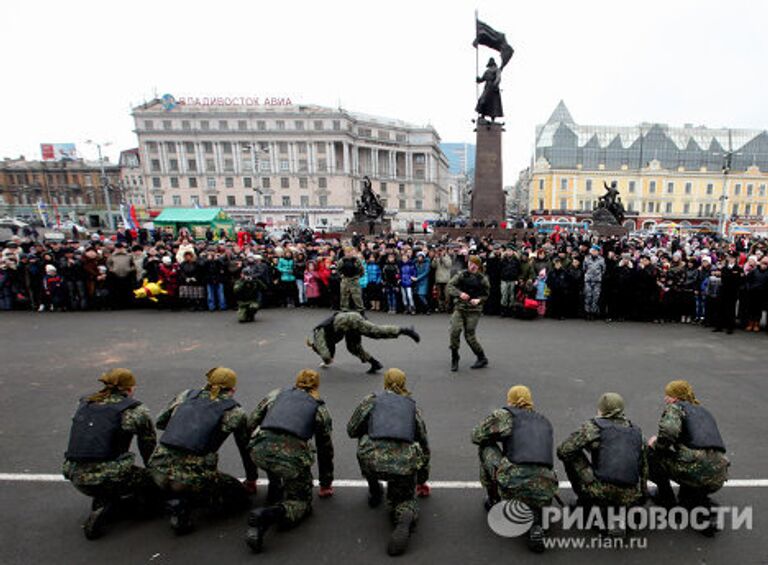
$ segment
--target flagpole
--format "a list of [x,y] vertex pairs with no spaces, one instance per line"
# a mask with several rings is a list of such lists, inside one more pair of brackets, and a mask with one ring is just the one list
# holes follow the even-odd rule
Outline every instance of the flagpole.
[[[476,54],[476,77],[480,76],[479,75],[479,46],[475,44]],[[476,8],[475,13],[475,27],[476,39],[477,37],[477,29],[478,15],[478,11]],[[479,97],[479,84],[476,80],[476,101]]]

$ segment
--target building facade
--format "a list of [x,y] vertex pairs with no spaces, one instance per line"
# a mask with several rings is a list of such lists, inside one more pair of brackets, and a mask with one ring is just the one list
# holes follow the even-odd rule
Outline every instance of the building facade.
[[748,229],[764,226],[768,207],[768,131],[698,127],[687,124],[681,128],[658,123],[645,123],[635,126],[589,126],[576,124],[562,100],[546,123],[536,127],[536,148],[529,192],[529,203],[533,217],[552,219],[587,219],[604,191],[603,184],[616,180],[624,206],[628,212],[625,225],[631,229],[698,228],[715,230],[722,225]]
[[449,216],[469,215],[470,199],[475,168],[476,152],[476,145],[467,143],[442,143],[441,148],[448,160],[449,164],[448,194],[449,201],[448,212]]
[[[22,157],[16,159],[4,159],[0,164],[0,214],[34,218],[43,206],[49,214],[57,213],[61,219],[82,220],[90,227],[98,227],[106,225],[105,193],[101,176],[101,165],[98,161],[74,160],[46,161],[28,161]],[[108,196],[114,210],[122,199],[120,180],[120,167],[106,160],[103,164]]]
[[[302,223],[315,227],[340,227],[351,218],[361,191],[364,175],[370,177],[388,212],[395,214],[393,225],[403,227],[409,221],[420,222],[448,210],[447,186],[448,162],[439,145],[440,139],[434,128],[413,126],[404,122],[312,105],[201,104],[192,98],[192,103],[177,104],[156,100],[135,108],[133,114],[139,147],[138,152],[143,179],[144,201],[147,208],[220,206],[235,218],[279,225]],[[134,191],[132,199],[141,199],[140,191]]]

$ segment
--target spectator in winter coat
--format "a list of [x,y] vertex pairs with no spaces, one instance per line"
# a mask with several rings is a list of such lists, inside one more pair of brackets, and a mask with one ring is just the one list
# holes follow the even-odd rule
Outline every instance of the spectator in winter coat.
[[406,312],[412,315],[415,314],[415,306],[413,294],[413,286],[417,278],[417,273],[416,268],[410,256],[406,255],[400,266],[400,279],[403,307]]
[[430,314],[428,295],[429,295],[429,277],[431,268],[430,263],[424,252],[418,252],[415,266],[417,275],[414,284],[414,290],[419,304],[419,308],[423,313]]

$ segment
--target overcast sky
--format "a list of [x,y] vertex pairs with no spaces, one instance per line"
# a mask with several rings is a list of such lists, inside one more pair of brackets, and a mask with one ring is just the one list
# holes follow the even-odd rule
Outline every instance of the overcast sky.
[[[475,97],[474,9],[479,9],[480,19],[504,33],[516,52],[504,73],[502,84],[506,131],[503,142],[505,184],[511,184],[530,159],[536,123],[544,123],[560,99],[564,99],[577,123],[631,125],[644,121],[763,129],[768,127],[765,97],[768,3],[760,1],[542,1],[532,2],[396,1],[377,2],[257,1],[152,2],[10,1],[0,6],[2,70],[0,93],[0,156],[40,158],[40,142],[74,142],[87,158],[96,153],[83,142],[90,138],[114,143],[107,152],[114,160],[119,150],[137,145],[129,108],[157,94],[171,93],[177,96],[288,96],[295,102],[320,104],[434,125],[443,141],[474,142],[472,122]],[[481,47],[480,68],[494,52]]]

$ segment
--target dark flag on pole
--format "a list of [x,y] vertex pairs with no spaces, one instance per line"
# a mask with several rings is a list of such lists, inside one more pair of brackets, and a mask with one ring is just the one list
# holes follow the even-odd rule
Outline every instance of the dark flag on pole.
[[472,44],[476,49],[478,45],[484,45],[500,52],[501,58],[501,68],[503,69],[513,55],[514,50],[507,42],[504,34],[496,31],[488,25],[476,18],[476,37]]

